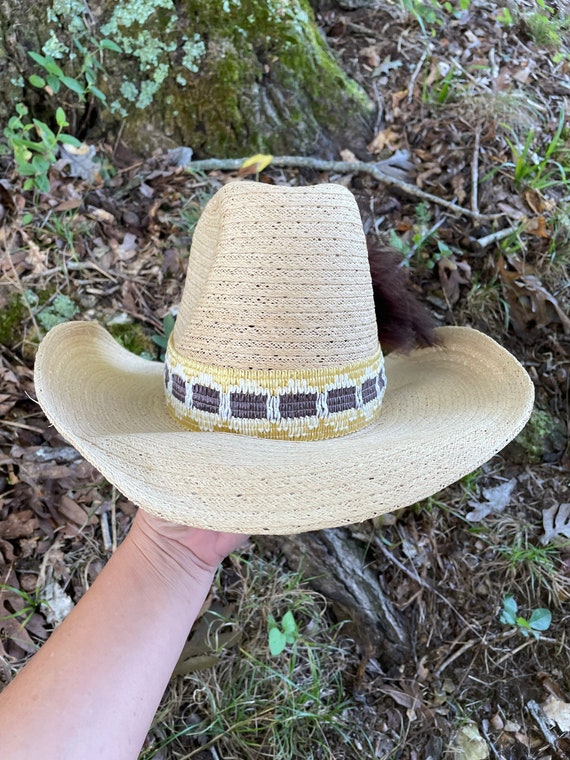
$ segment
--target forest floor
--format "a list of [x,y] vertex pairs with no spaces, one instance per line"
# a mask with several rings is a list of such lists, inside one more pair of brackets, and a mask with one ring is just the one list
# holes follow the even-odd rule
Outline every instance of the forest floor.
[[[248,549],[226,561],[167,692],[141,755],[142,760],[180,758],[463,758],[467,759],[570,758],[570,448],[568,444],[570,339],[570,132],[567,123],[570,89],[570,29],[562,3],[522,2],[508,9],[483,0],[434,4],[408,1],[349,11],[329,10],[318,15],[319,24],[345,68],[376,100],[378,112],[365,161],[374,162],[408,188],[388,187],[369,174],[267,166],[255,180],[294,185],[341,181],[356,194],[367,234],[400,253],[411,287],[441,325],[471,325],[494,337],[521,359],[536,387],[536,409],[526,430],[504,451],[460,483],[415,506],[349,529],[406,633],[409,648],[398,663],[383,655],[383,641],[338,620],[330,603],[279,550],[279,544],[252,540]],[[97,172],[89,183],[73,160],[50,169],[50,192],[35,198],[5,159],[0,194],[0,348],[0,685],[9,681],[90,585],[128,529],[136,507],[123,498],[50,427],[34,400],[33,359],[39,337],[52,325],[67,319],[97,319],[128,349],[159,361],[181,291],[193,229],[206,200],[237,171],[187,172],[166,153],[135,159],[119,145],[98,143],[84,161]],[[290,611],[295,619],[292,641],[279,656],[268,649],[268,616],[280,621]],[[417,195],[414,188],[465,208],[464,215]],[[354,160],[349,138],[337,159]]]

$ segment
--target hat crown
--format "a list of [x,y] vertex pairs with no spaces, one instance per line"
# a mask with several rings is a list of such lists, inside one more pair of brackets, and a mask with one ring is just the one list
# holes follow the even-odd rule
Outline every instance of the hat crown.
[[173,344],[181,355],[208,365],[248,370],[316,369],[365,361],[379,349],[367,249],[358,207],[352,194],[342,186],[334,184],[292,188],[248,182],[226,184],[207,204],[195,229],[188,267],[188,276],[173,333]]

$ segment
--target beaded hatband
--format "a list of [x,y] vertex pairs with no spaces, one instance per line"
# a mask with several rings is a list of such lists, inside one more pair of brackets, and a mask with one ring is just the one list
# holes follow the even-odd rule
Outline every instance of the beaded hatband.
[[300,371],[294,370],[242,370],[206,365],[182,356],[175,348],[171,336],[166,353],[165,366],[166,401],[169,411],[174,418],[193,431],[225,431],[266,438],[316,440],[335,437],[354,432],[368,424],[379,415],[386,384],[383,356],[380,349],[368,360],[339,367]]

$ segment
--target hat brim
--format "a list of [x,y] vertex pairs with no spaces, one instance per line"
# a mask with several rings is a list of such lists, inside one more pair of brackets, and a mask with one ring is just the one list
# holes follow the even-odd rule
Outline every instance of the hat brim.
[[527,374],[513,356],[487,336],[469,328],[444,327],[437,330],[440,346],[415,351],[406,356],[391,355],[386,358],[387,387],[379,419],[355,434],[323,441],[295,442],[261,439],[227,433],[189,432],[169,415],[164,398],[162,363],[148,361],[126,351],[98,323],[76,322],[55,326],[41,343],[36,359],[35,379],[37,398],[50,421],[69,442],[130,500],[154,515],[196,527],[228,532],[288,534],[354,523],[414,503],[433,494],[480,466],[516,436],[531,414],[535,390]]

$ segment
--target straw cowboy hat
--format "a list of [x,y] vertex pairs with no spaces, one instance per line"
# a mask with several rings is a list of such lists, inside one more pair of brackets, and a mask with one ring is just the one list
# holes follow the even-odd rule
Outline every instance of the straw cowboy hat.
[[448,327],[437,330],[439,346],[383,358],[378,338],[366,244],[358,208],[351,192],[336,184],[294,188],[242,182],[225,185],[207,204],[196,228],[189,259],[187,281],[164,364],[148,361],[125,350],[96,322],[72,322],[54,327],[40,344],[35,367],[36,395],[48,418],[68,441],[129,499],[152,514],[196,527],[235,532],[285,534],[353,523],[414,503],[440,490],[481,465],[517,435],[529,417],[533,402],[533,384],[517,360],[489,337],[469,328]]

